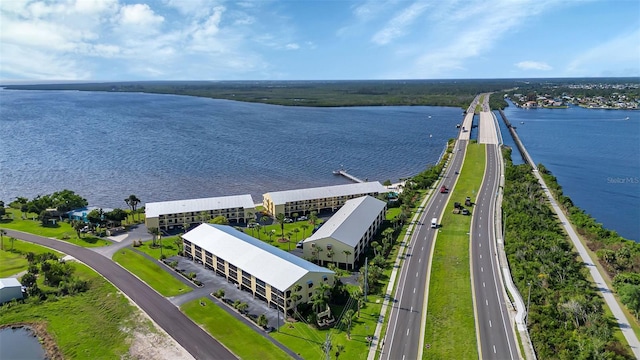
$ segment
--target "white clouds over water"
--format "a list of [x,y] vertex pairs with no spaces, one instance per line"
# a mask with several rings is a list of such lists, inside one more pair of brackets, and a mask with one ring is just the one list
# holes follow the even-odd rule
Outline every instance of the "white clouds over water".
[[[0,0],[0,79],[132,80],[141,79],[370,79],[393,78],[474,78],[540,76],[595,76],[614,73],[620,76],[640,76],[640,22],[637,2],[534,0],[488,2],[480,0],[435,1],[431,0],[304,1],[156,0]],[[596,23],[598,31],[577,30]]]

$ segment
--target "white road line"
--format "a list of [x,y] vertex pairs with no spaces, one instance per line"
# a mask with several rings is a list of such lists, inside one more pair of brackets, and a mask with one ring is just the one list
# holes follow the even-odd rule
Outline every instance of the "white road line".
[[410,312],[413,312],[413,307],[411,307],[410,310]]
[[490,319],[489,322],[490,327],[492,327],[492,323]]
[[480,253],[479,258],[482,259],[482,255]]
[[486,287],[486,285],[484,281],[483,283],[483,287]]
[[483,267],[481,267],[481,272],[483,272]]
[[416,288],[414,288],[413,291],[414,295],[416,292]]
[[493,349],[494,353],[496,353],[496,349],[495,345],[493,345]]
[[488,306],[488,301],[486,298],[485,303],[486,301],[486,306]]
[[421,258],[419,258],[419,264],[421,262]]
[[481,243],[477,244],[480,246],[478,247],[481,247]]
[[416,272],[416,277],[418,277],[418,272]]
[[408,337],[409,333],[409,329],[407,329],[407,332],[406,334]]

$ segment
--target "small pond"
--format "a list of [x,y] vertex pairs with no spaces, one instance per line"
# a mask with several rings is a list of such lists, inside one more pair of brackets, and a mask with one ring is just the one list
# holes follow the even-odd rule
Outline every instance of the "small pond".
[[0,330],[0,359],[23,360],[42,360],[46,359],[45,352],[38,339],[31,331],[25,328],[12,328],[8,327]]

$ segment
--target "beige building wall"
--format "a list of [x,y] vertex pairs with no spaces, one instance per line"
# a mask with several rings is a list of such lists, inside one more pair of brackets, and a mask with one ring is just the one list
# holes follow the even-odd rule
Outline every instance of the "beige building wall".
[[247,222],[249,216],[253,216],[255,213],[255,208],[248,208],[239,207],[233,208],[207,210],[195,212],[163,214],[158,217],[145,217],[145,224],[147,228],[156,227],[166,230],[171,226],[182,226],[185,222],[191,225],[195,224],[199,224],[203,222],[201,215],[202,212],[206,213],[207,219],[209,220],[218,216],[224,216],[231,222]]
[[294,213],[298,213],[301,215],[305,215],[313,211],[330,210],[334,212],[344,205],[344,203],[348,200],[368,195],[374,197],[375,197],[380,193],[365,193],[322,198],[307,199],[303,200],[288,202],[284,204],[274,204],[268,192],[267,194],[263,194],[263,205],[266,211],[274,216],[280,213],[290,216]]
[[325,283],[331,287],[335,284],[335,275],[313,272],[309,272],[296,282],[302,287],[298,293],[301,297],[295,304],[291,300],[295,288],[295,284],[281,291],[258,278],[253,274],[249,274],[226,260],[192,243],[183,238],[183,250],[186,257],[192,258],[195,262],[203,264],[206,268],[225,278],[229,281],[236,285],[239,289],[251,292],[254,297],[262,300],[268,303],[270,307],[278,308],[283,312],[293,309],[297,304],[309,302],[315,291],[321,283]]

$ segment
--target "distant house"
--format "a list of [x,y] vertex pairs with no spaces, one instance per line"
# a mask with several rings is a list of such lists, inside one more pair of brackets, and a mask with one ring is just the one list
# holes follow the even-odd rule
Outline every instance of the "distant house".
[[[67,217],[68,215],[69,220],[76,220],[88,223],[87,215],[92,211],[101,208],[94,206],[88,206],[90,207],[85,207],[77,209],[72,210],[66,213]],[[113,211],[113,209],[107,208],[102,208],[103,212],[105,213]]]
[[0,278],[0,304],[16,299],[23,299],[22,287],[21,283],[17,279],[13,278]]

